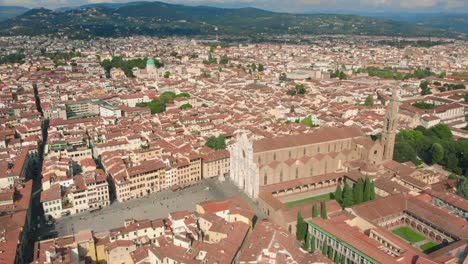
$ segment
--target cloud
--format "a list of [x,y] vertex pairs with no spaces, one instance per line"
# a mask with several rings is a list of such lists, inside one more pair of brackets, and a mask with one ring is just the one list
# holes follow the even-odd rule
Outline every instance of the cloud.
[[448,9],[462,8],[464,5],[466,9],[467,7],[467,6],[466,2],[464,2],[457,0],[447,0],[447,2],[445,8]]
[[401,0],[400,2],[400,6],[404,8],[426,8],[435,6],[440,1],[434,0]]

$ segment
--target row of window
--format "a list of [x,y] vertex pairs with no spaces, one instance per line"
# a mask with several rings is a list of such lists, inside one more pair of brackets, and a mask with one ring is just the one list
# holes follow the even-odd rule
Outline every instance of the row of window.
[[[341,147],[337,150],[337,144],[334,144],[333,151],[341,151],[344,147],[350,148],[350,143],[348,140],[345,144],[343,143],[345,142],[341,142],[340,146]],[[317,153],[321,153],[321,149],[320,146],[317,146],[316,151]],[[328,151],[326,152],[331,152],[331,144],[328,144],[327,147]],[[277,161],[277,155],[275,152],[273,155],[273,160]],[[305,156],[307,153],[306,148],[303,148],[303,155]],[[288,156],[291,160],[292,156],[292,151],[289,151]],[[262,160],[260,156],[258,158],[258,163],[260,164]],[[346,145],[344,146],[342,145]],[[245,153],[244,151],[243,153]],[[245,158],[245,155],[244,156]]]
[[[268,177],[266,172],[265,171],[264,178],[264,185],[267,185],[268,183]],[[298,179],[299,177],[299,170],[296,166],[295,174],[295,178]],[[314,175],[314,171],[313,167],[310,167],[310,175],[308,176],[312,176]],[[280,182],[283,182],[283,172],[281,169],[280,174]],[[329,172],[328,171],[328,163],[325,163],[325,173]]]
[[58,200],[52,200],[54,201],[44,202],[45,207],[46,206],[60,203],[62,201]]
[[59,206],[53,206],[55,207],[46,208],[44,209],[45,213],[52,212],[59,210],[61,210],[61,207]]

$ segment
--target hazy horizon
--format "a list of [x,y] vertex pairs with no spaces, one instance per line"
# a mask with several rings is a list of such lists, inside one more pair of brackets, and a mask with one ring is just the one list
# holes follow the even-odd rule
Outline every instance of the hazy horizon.
[[[175,4],[194,5],[204,5],[218,7],[230,8],[251,7],[280,12],[311,13],[342,13],[365,14],[376,14],[380,15],[393,14],[445,14],[447,13],[468,14],[468,1],[458,0],[330,0],[326,1],[322,0],[291,0],[289,1],[277,0],[177,0],[164,0],[163,2]],[[74,7],[88,4],[105,3],[117,3],[142,2],[135,0],[109,0],[105,1],[95,0],[0,0],[0,5],[22,6],[28,8],[32,8],[43,7],[53,9],[67,7]]]

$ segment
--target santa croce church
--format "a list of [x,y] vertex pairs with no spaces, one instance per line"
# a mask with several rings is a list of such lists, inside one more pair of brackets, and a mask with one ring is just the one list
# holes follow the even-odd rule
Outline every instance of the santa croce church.
[[230,149],[231,162],[230,167],[232,181],[247,194],[253,198],[258,198],[261,189],[269,186],[288,185],[307,179],[311,181],[324,175],[347,171],[351,169],[362,168],[372,168],[386,160],[392,159],[397,125],[399,102],[395,91],[394,91],[386,114],[384,128],[380,139],[374,141],[357,127],[327,127],[316,129],[312,133],[265,138],[258,140],[250,140],[245,134],[238,137],[236,142]]

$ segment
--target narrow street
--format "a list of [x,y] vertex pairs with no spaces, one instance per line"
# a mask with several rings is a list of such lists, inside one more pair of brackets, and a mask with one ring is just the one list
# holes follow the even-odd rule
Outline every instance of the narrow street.
[[[28,236],[29,239],[25,256],[25,260],[29,261],[33,261],[34,245],[35,241],[37,241],[39,230],[44,224],[45,222],[43,218],[44,213],[40,201],[41,196],[40,194],[41,190],[42,166],[44,157],[44,153],[45,145],[47,141],[47,132],[49,120],[44,119],[42,123],[42,141],[38,148],[38,159],[35,164],[35,168],[32,168],[31,179],[33,182],[32,188],[31,207],[31,217],[30,236]],[[38,91],[36,84],[33,84],[34,89],[34,93],[37,111],[43,115],[42,110],[40,99]]]

